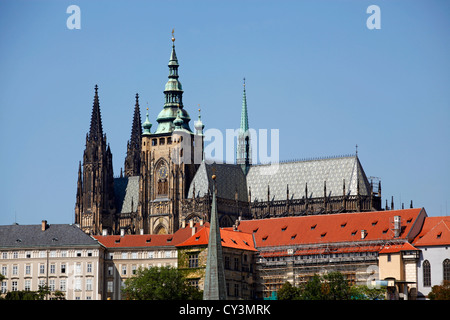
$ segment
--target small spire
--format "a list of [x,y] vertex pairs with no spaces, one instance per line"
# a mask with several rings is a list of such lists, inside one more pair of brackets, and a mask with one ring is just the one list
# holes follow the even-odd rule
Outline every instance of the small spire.
[[152,125],[149,120],[149,116],[148,112],[149,108],[147,107],[146,119],[142,126],[144,129],[143,135],[149,135],[151,134],[150,130],[152,126]]
[[201,120],[201,112],[200,105],[198,105],[199,107],[198,112],[199,110],[198,121],[194,122],[194,128],[196,129],[196,133],[197,135],[201,135],[203,134],[203,130],[205,126],[203,124]]

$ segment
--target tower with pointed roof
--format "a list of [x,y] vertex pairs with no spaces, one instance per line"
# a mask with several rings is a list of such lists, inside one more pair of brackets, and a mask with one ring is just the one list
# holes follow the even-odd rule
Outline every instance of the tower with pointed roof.
[[240,126],[238,136],[237,154],[236,158],[237,162],[241,167],[244,173],[247,174],[251,164],[251,148],[248,118],[247,103],[245,85],[245,79],[244,77],[243,90],[243,94],[242,105]]
[[133,118],[131,134],[131,138],[127,143],[127,155],[125,160],[124,169],[124,173],[126,177],[133,176],[138,176],[140,173],[141,142],[142,129],[140,112],[139,103],[139,96],[136,92],[136,99]]
[[227,296],[226,291],[226,286],[224,266],[222,245],[217,207],[215,183],[216,175],[211,176],[213,180],[212,201],[211,207],[210,228],[206,268],[204,282],[203,300],[226,300]]
[[140,202],[139,211],[140,228],[149,234],[168,233],[176,232],[180,223],[181,201],[186,198],[190,183],[199,165],[194,159],[196,150],[203,155],[202,143],[198,143],[200,150],[194,148],[198,135],[194,134],[189,125],[190,117],[183,104],[183,92],[178,73],[179,65],[175,49],[175,39],[172,32],[172,48],[168,65],[169,69],[168,79],[164,91],[164,104],[156,119],[157,123],[156,130],[151,133],[151,124],[147,116],[143,125],[144,129],[141,144],[141,166],[139,188],[139,198]]
[[83,163],[79,165],[76,206],[75,207],[75,223],[79,224],[82,230],[90,234],[99,234],[103,229],[114,230],[114,224],[115,205],[114,200],[114,184],[112,158],[111,149],[103,132],[98,91],[98,86],[96,85],[89,132],[86,134],[86,145],[83,156]]

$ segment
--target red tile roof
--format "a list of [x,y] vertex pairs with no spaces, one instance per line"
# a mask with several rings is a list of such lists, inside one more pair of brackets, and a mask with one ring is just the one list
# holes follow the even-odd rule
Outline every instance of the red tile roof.
[[[238,229],[244,232],[253,233],[255,239],[256,247],[284,246],[288,245],[329,243],[346,242],[357,242],[375,240],[383,240],[394,239],[393,226],[393,220],[394,216],[401,216],[401,232],[398,239],[405,239],[409,240],[409,233],[416,222],[421,212],[426,215],[424,209],[410,209],[370,212],[304,216],[296,217],[288,217],[254,220],[244,220],[240,222]],[[361,230],[365,230],[363,239]]]
[[[152,235],[147,234],[145,235],[126,235],[122,236],[118,235],[100,236],[94,236],[101,244],[108,248],[117,248],[140,247],[172,246],[174,246],[184,241],[192,236],[192,230],[189,226],[178,230],[173,234],[166,234],[162,235],[158,234]],[[198,223],[193,226],[196,228],[195,230],[203,229],[205,226],[209,226],[209,223],[205,223],[202,227]]]
[[416,246],[431,246],[446,245],[450,245],[450,217],[444,216],[439,216],[435,217],[426,217],[421,231],[415,239],[414,238],[413,244]]
[[[222,246],[225,247],[237,249],[253,251],[257,251],[254,246],[253,237],[251,233],[247,233],[238,231],[234,231],[229,229],[225,229],[221,228],[220,231],[222,242]],[[203,228],[191,237],[185,241],[175,246],[177,247],[194,246],[208,245],[209,239],[209,226],[204,228]]]
[[416,251],[420,250],[416,248],[412,245],[409,243],[407,242],[402,244],[390,245],[385,246],[378,252],[381,253],[397,253],[401,251]]

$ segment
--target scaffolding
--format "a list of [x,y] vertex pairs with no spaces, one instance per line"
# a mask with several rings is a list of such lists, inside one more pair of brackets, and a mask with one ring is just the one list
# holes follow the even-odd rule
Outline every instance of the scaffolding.
[[378,279],[378,253],[383,247],[406,243],[406,239],[382,239],[378,240],[348,242],[326,243],[302,244],[281,246],[261,247],[257,257],[256,269],[258,277],[257,282],[257,289],[263,297],[270,297],[273,291],[278,291],[284,283],[288,281],[294,286],[298,286],[306,282],[316,274],[322,275],[334,271],[342,273],[350,284],[367,284],[368,281]]

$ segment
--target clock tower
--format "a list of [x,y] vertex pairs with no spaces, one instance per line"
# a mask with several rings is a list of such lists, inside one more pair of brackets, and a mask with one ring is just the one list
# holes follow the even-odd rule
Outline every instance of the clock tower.
[[[141,150],[141,166],[139,192],[139,208],[138,229],[142,229],[147,234],[160,234],[173,233],[178,229],[181,207],[181,201],[187,197],[189,186],[200,163],[203,150],[202,131],[193,133],[190,128],[189,123],[191,119],[188,113],[184,108],[182,98],[183,92],[178,73],[179,66],[174,43],[175,39],[172,31],[172,49],[169,62],[169,77],[164,89],[165,101],[163,109],[159,114],[156,120],[158,124],[155,132],[151,132],[152,125],[149,120],[147,108],[146,119],[142,125],[143,129]],[[194,154],[200,154],[200,158]],[[197,150],[193,147],[197,145]]]

